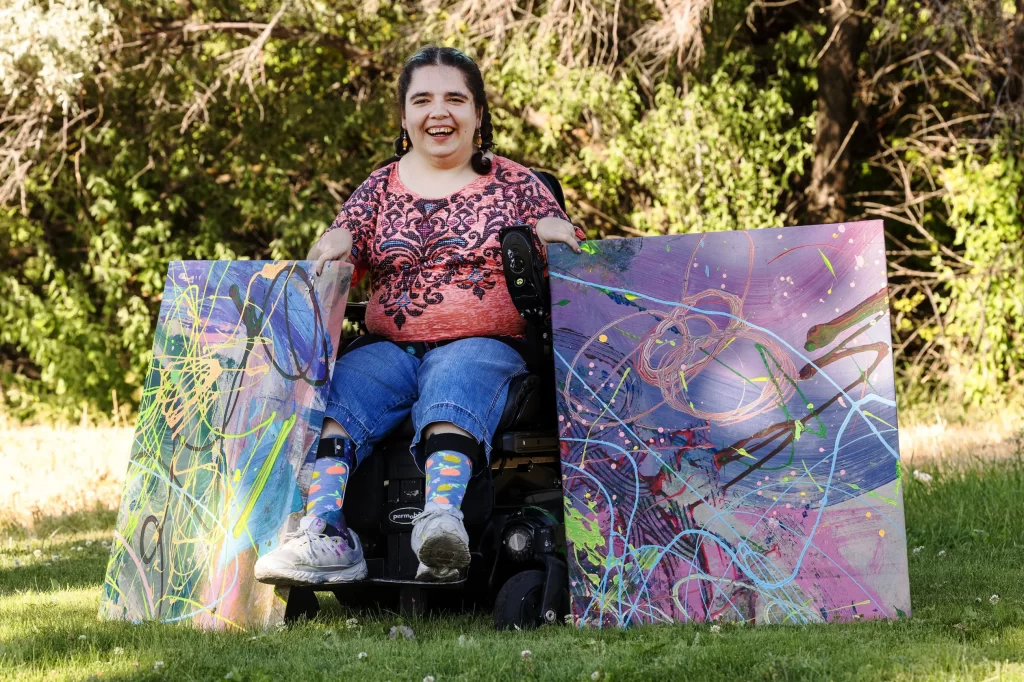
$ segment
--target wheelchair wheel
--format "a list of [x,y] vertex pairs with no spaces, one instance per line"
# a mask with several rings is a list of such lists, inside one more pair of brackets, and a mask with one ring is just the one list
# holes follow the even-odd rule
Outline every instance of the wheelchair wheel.
[[539,570],[527,570],[516,574],[505,583],[498,593],[494,610],[494,622],[496,630],[521,629],[533,629],[543,624],[544,620],[541,610],[546,577],[544,572]]

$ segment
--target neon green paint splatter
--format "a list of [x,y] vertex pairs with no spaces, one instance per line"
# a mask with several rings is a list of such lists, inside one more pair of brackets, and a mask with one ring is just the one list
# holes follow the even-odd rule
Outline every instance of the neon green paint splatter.
[[863,410],[863,413],[868,416],[873,418],[883,424],[891,428],[895,429],[896,427],[890,424],[876,415],[866,410]]
[[250,490],[242,512],[233,529],[234,538],[239,538],[246,529],[248,519],[255,507],[258,498],[269,480],[273,467],[284,444],[297,419],[298,414],[291,414],[283,423],[280,431],[270,452],[264,461]]
[[825,255],[820,248],[818,250],[820,255],[828,269],[836,280],[836,276],[833,267],[829,260]]

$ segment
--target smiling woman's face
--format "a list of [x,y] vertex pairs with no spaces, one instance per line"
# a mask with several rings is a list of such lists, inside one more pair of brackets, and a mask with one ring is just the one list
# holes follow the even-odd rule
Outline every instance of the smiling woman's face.
[[434,165],[442,167],[455,167],[468,163],[474,151],[474,139],[476,131],[480,124],[480,111],[474,103],[472,95],[461,72],[455,68],[444,66],[423,66],[414,72],[405,98],[402,125],[406,129],[415,151],[424,156]]

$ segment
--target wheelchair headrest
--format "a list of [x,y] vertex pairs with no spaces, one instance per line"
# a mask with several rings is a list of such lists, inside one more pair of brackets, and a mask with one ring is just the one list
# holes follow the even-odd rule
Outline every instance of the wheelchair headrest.
[[536,169],[532,169],[533,174],[540,179],[550,191],[563,211],[567,212],[564,193],[558,180],[553,174]]

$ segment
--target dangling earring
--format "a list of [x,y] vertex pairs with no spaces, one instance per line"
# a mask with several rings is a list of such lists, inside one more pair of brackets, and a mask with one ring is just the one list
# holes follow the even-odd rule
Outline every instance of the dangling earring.
[[481,134],[481,130],[478,128],[476,132],[475,143],[478,147],[482,146],[483,142],[482,136]]
[[403,127],[402,132],[402,148],[403,152],[407,152],[409,147],[409,140],[407,131]]

